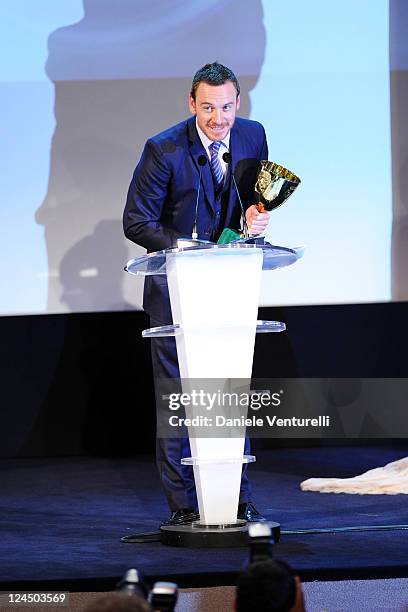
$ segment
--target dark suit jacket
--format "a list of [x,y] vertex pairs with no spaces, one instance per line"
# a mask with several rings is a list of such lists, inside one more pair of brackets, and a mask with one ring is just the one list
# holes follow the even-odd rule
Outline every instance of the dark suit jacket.
[[[136,168],[129,188],[123,221],[125,234],[132,241],[144,247],[150,252],[173,247],[179,237],[190,237],[194,222],[199,173],[198,157],[206,154],[197,131],[194,116],[149,139],[146,144],[139,163]],[[232,168],[245,209],[255,202],[254,188],[259,161],[268,159],[268,150],[264,128],[260,123],[236,117],[230,136],[230,151],[232,159]],[[202,169],[202,186],[198,208],[197,227],[199,239],[209,240],[216,223],[214,203],[214,187],[210,166],[208,162]],[[146,277],[144,297],[144,308],[150,315],[163,324],[171,321],[170,311],[165,277]],[[240,220],[240,208],[235,189],[231,186],[225,216],[225,227],[238,228]]]

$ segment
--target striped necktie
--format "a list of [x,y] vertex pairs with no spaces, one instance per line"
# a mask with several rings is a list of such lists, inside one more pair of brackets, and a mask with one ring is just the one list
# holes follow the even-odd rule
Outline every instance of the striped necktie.
[[223,183],[224,175],[220,160],[218,155],[221,144],[221,141],[213,141],[209,148],[211,155],[211,160],[210,164],[217,187],[218,187]]

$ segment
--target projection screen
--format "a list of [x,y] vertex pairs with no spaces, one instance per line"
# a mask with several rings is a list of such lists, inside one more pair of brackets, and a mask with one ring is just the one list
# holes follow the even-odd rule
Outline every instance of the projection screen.
[[[121,219],[128,186],[146,138],[188,117],[188,94],[193,73],[206,62],[218,60],[235,70],[243,91],[240,115],[262,121],[268,136],[270,159],[286,166],[301,177],[303,182],[289,202],[272,213],[267,238],[275,244],[306,247],[304,259],[290,268],[263,275],[262,305],[320,304],[385,301],[392,299],[392,266],[398,266],[397,254],[391,260],[393,212],[391,174],[389,7],[387,0],[310,0],[251,0],[117,0],[3,0],[0,5],[0,31],[3,47],[0,75],[2,129],[1,148],[1,273],[0,314],[52,313],[141,309],[143,280],[124,274],[124,263],[144,251],[123,237]],[[394,294],[400,299],[407,298],[404,288]]]

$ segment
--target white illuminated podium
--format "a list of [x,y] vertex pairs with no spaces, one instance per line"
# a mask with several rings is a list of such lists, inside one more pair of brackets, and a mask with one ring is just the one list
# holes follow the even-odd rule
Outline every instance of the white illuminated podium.
[[[249,391],[256,333],[280,332],[285,329],[284,323],[272,321],[257,321],[257,315],[263,270],[271,270],[293,264],[302,254],[302,249],[293,249],[271,245],[262,238],[238,241],[223,245],[191,240],[179,240],[177,248],[149,254],[130,261],[125,268],[130,274],[143,275],[159,274],[167,276],[173,320],[173,324],[143,331],[143,337],[175,336],[183,394],[191,394],[200,379],[205,390],[213,394],[220,390],[232,390],[236,381],[240,381],[240,390],[246,382]],[[202,437],[192,425],[188,430],[192,457],[181,461],[193,466],[201,521],[191,525],[161,527],[163,543],[184,546],[227,546],[241,543],[246,530],[245,522],[236,520],[243,463],[255,461],[253,456],[244,456],[245,427],[229,431],[224,427],[220,435],[214,428],[214,433]],[[194,406],[187,406],[184,413],[187,419],[195,417]],[[218,414],[224,407],[217,406]]]

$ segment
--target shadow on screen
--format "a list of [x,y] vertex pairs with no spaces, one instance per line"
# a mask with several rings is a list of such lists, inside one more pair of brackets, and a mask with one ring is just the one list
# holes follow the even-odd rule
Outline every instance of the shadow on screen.
[[[156,7],[148,0],[121,0],[120,4],[101,0],[84,0],[84,18],[77,23],[58,29],[50,35],[46,72],[55,85],[55,107],[56,125],[52,141],[49,182],[46,196],[36,214],[36,222],[44,226],[49,268],[48,312],[119,310],[141,305],[142,282],[122,272],[127,260],[142,253],[142,249],[124,239],[121,221],[128,186],[146,138],[188,117],[187,100],[193,74],[204,63],[217,60],[231,67],[238,75],[242,87],[241,116],[248,117],[250,113],[249,93],[258,80],[264,57],[265,39],[261,0],[248,3],[244,0],[210,0],[206,3],[186,3],[179,0],[166,0]],[[78,272],[89,267],[88,262],[103,272],[104,284],[89,277],[85,280]]]
[[408,32],[408,4],[403,0],[394,0],[390,5],[390,64],[391,68],[390,77],[392,153],[392,166],[393,214],[392,237],[392,300],[408,300],[408,276],[406,272],[406,265],[408,258],[408,115],[408,48],[406,44]]
[[[98,223],[93,233],[81,239],[70,249],[64,254],[61,261],[59,278],[62,290],[60,299],[71,312],[100,310],[100,304],[108,304],[110,310],[131,309],[131,304],[119,301],[122,295],[121,287],[122,275],[117,268],[117,260],[126,261],[127,251],[125,244],[119,241],[115,247],[114,258],[109,247],[113,237],[120,235],[122,225],[119,220],[105,220]],[[105,245],[105,249],[101,249],[101,245]]]

